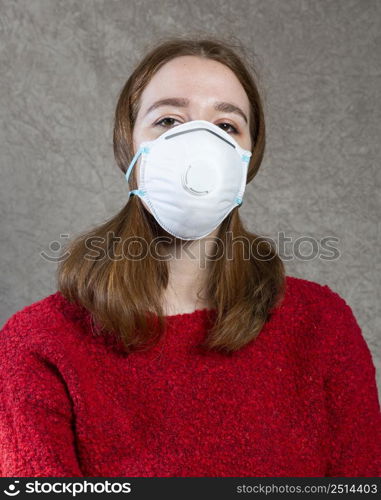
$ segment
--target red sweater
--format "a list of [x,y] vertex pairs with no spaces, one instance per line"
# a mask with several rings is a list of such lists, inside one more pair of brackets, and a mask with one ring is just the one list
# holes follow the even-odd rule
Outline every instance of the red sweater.
[[381,477],[381,417],[372,356],[351,309],[341,297],[327,286],[293,277],[287,277],[285,298],[256,339],[229,357],[217,353],[199,354],[192,348],[204,337],[209,319],[207,310],[169,316],[165,335],[156,347],[144,353],[125,354],[111,338],[93,336],[88,313],[79,305],[71,304],[58,292],[28,306],[13,315],[0,332],[1,357],[0,368],[0,476],[84,476],[111,477],[188,476],[317,477],[328,476]]

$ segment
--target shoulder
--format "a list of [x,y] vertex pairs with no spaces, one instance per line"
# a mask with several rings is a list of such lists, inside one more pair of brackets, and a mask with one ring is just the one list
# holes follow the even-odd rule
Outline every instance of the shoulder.
[[300,324],[303,331],[303,339],[313,339],[322,351],[329,352],[330,364],[334,364],[337,360],[356,354],[358,359],[363,359],[365,365],[374,370],[371,360],[371,353],[361,329],[352,309],[345,299],[328,285],[289,276],[286,279],[285,294],[282,307],[287,319],[294,324]]
[[67,299],[58,291],[30,304],[24,307],[9,317],[0,330],[0,345],[2,350],[8,345],[14,344],[19,345],[31,345],[41,344],[52,338],[62,338],[62,332],[79,323],[87,319],[88,313],[83,307],[76,303],[72,303]]
[[291,323],[295,326],[299,325],[308,337],[312,339],[316,338],[318,342],[324,341],[331,344],[352,339],[353,343],[364,344],[365,342],[361,330],[351,307],[343,297],[326,284],[322,284],[312,281],[287,275],[285,285],[284,298],[280,305],[279,311],[283,321]]
[[338,310],[347,312],[351,312],[351,308],[343,297],[326,284],[321,284],[317,282],[292,276],[286,276],[285,283],[285,291],[283,303],[282,303],[284,307],[298,308],[308,308],[312,310],[327,311],[333,311]]

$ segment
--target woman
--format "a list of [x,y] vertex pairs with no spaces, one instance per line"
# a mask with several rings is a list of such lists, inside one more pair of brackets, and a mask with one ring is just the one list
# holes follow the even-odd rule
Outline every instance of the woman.
[[129,182],[128,202],[114,218],[71,242],[59,267],[57,292],[21,310],[9,319],[2,330],[0,460],[2,476],[180,476],[380,476],[381,418],[372,357],[353,314],[344,300],[327,286],[285,275],[282,261],[267,241],[245,230],[238,214],[246,183],[252,180],[259,169],[265,148],[265,127],[262,106],[255,79],[237,53],[217,40],[172,39],[153,49],[138,65],[121,92],[115,115],[114,146],[116,161]]

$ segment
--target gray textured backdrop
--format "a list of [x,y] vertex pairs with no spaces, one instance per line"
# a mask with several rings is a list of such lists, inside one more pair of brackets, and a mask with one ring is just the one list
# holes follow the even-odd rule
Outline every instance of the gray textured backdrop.
[[62,234],[72,236],[105,220],[124,204],[128,188],[112,157],[112,122],[117,96],[135,62],[158,37],[197,30],[221,36],[237,36],[254,55],[265,96],[268,131],[268,144],[265,160],[256,178],[247,191],[242,213],[250,228],[258,233],[274,238],[282,231],[294,240],[304,235],[318,239],[333,236],[339,239],[340,258],[330,262],[317,257],[312,260],[293,259],[285,264],[289,274],[327,284],[344,298],[353,309],[373,355],[381,389],[379,224],[380,204],[380,152],[381,2],[368,0],[310,0],[209,1],[23,0],[0,0],[1,57],[0,61],[1,163],[2,178],[1,323],[17,310],[55,291],[54,273],[57,265],[40,257],[41,250],[56,256],[59,252],[48,249],[51,242],[66,242]]

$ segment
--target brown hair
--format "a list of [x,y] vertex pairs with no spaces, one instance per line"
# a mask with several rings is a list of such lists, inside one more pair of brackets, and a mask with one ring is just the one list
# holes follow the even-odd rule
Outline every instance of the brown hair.
[[[149,244],[155,238],[165,236],[160,244],[164,248],[170,238],[171,244],[175,239],[162,229],[136,196],[132,196],[120,212],[98,227],[77,237],[67,248],[69,255],[58,267],[58,289],[71,302],[75,301],[87,309],[96,325],[105,330],[119,336],[127,352],[152,346],[159,340],[165,325],[161,296],[168,283],[168,266],[166,261],[157,258],[149,253],[142,259],[119,259],[124,242],[128,239],[131,255],[143,241]],[[244,346],[257,336],[284,294],[285,273],[283,263],[270,243],[264,238],[247,231],[242,225],[237,206],[221,224],[217,240],[217,252],[208,264],[207,298],[217,314],[201,347],[203,349],[231,353]],[[116,109],[113,139],[115,160],[124,174],[134,154],[132,135],[142,92],[160,67],[175,57],[191,55],[212,59],[225,65],[233,71],[246,91],[251,105],[250,128],[253,152],[249,166],[247,183],[254,179],[262,160],[265,148],[265,124],[262,103],[254,76],[255,70],[250,71],[239,55],[224,42],[214,38],[198,39],[177,37],[164,41],[145,55],[128,79],[120,94]],[[104,258],[88,259],[89,241],[95,241]],[[117,238],[117,244],[110,245],[109,232]],[[130,188],[136,188],[136,179],[131,175]]]

